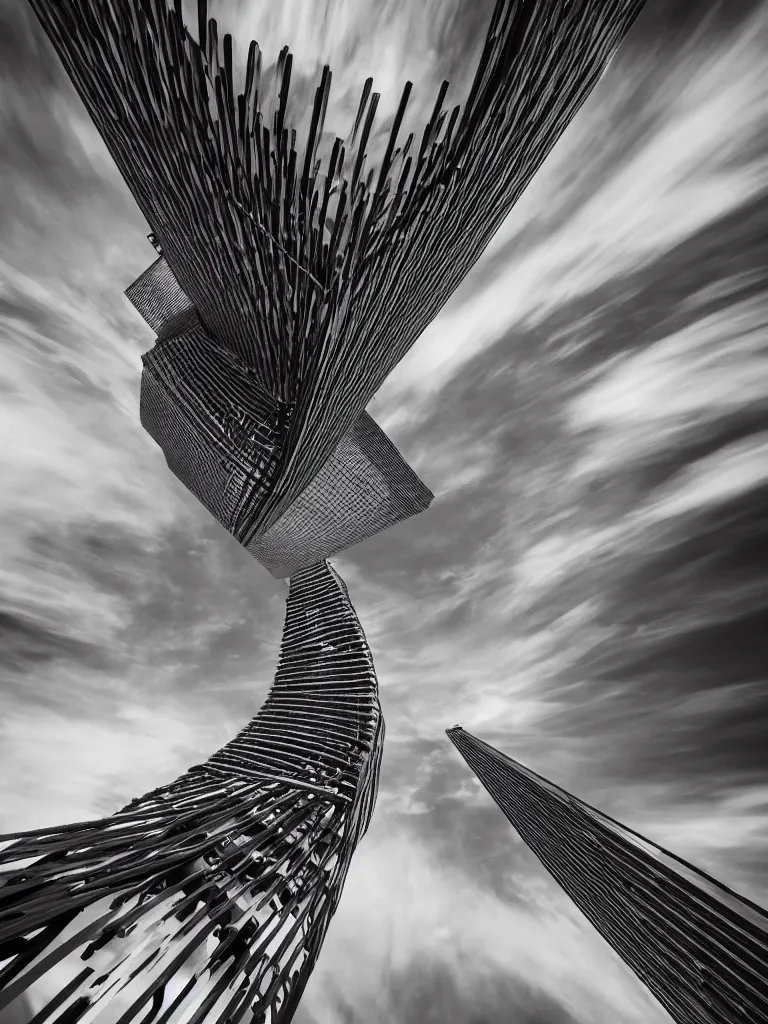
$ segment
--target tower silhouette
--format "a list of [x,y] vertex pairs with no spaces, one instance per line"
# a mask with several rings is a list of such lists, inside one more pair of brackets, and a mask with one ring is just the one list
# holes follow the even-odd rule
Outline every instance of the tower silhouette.
[[457,726],[447,731],[449,738],[522,838],[584,914],[661,1003],[677,1024],[761,1024],[768,1021],[768,913],[707,875],[541,777]]
[[116,1021],[252,1021],[275,1024],[291,1020],[339,900],[352,853],[368,826],[376,795],[384,730],[372,658],[343,581],[326,562],[291,577],[280,657],[272,689],[260,711],[231,742],[173,782],[135,800],[109,818],[0,836],[0,892],[0,1006],[7,1006],[55,966],[60,990],[33,1019],[74,1023],[108,1009]]

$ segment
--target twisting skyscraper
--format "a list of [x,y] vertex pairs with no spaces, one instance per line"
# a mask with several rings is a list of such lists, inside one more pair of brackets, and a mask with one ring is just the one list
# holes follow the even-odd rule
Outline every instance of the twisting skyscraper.
[[292,576],[279,663],[270,695],[256,716],[231,742],[173,782],[133,801],[110,818],[0,837],[11,844],[0,853],[0,1007],[8,1004],[54,967],[59,990],[34,1021],[90,1022],[110,1004],[106,1020],[176,1022],[251,1021],[272,1024],[291,1020],[338,902],[352,853],[367,827],[375,801],[384,729],[371,654],[342,580],[326,562]]
[[[378,167],[370,166],[379,96],[366,81],[350,138],[334,138],[324,127],[332,73],[324,67],[304,140],[288,123],[292,57],[286,48],[263,76],[260,48],[252,41],[240,90],[231,36],[219,41],[217,21],[208,18],[207,0],[198,0],[197,41],[182,23],[182,3],[163,0],[30,0],[156,238],[167,266],[134,291],[157,290],[156,305],[176,308],[161,297],[164,289],[183,294],[195,324],[180,327],[145,364],[144,422],[165,449],[172,468],[242,544],[273,567],[284,561],[285,538],[299,530],[298,554],[308,533],[324,537],[326,546],[347,545],[425,507],[429,492],[394,483],[357,443],[359,418],[371,398],[467,273],[591,90],[639,12],[645,0],[498,0],[465,109],[443,109],[449,83],[443,83],[420,139],[400,137],[412,85],[406,82]],[[355,477],[358,463],[374,465],[375,486],[353,520],[330,500],[295,511],[292,507],[325,467],[323,488],[332,490],[335,477]],[[215,368],[220,385],[204,403],[198,394],[199,380]],[[205,457],[190,459],[190,447],[210,449]],[[306,531],[312,515],[326,520]]]
[[641,979],[678,1024],[764,1024],[768,1019],[768,914],[702,872],[552,784],[457,726],[447,732],[451,740],[523,839],[594,926]]

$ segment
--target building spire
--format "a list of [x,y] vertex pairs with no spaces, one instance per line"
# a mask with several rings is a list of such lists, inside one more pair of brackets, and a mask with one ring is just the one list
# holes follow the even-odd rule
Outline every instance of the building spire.
[[677,1024],[754,1024],[768,1020],[768,913],[703,872],[636,833],[457,726],[446,731],[455,747],[532,851],[599,932],[644,983]]

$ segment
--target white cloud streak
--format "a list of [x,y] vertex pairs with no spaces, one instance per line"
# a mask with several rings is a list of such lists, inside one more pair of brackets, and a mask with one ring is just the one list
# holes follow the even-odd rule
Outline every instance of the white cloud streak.
[[[392,994],[401,985],[404,997],[417,974],[433,972],[455,981],[456,991],[447,993],[442,1012],[448,1021],[466,1020],[474,1008],[490,1012],[482,997],[493,979],[508,978],[510,991],[553,994],[580,1024],[633,1024],[663,1024],[668,1018],[561,893],[549,885],[543,902],[535,888],[521,891],[518,905],[507,904],[466,873],[439,860],[411,829],[388,830],[386,835],[372,835],[362,843],[349,874],[341,906],[333,922],[321,958],[307,992],[307,1007],[319,1024],[335,1024],[339,1002],[350,1008],[355,1020],[364,1015],[373,1024],[399,1024],[404,1006]],[[514,994],[499,1013],[514,1013]]]
[[568,409],[570,425],[574,431],[595,430],[594,440],[574,470],[575,476],[595,474],[631,462],[690,439],[716,418],[744,410],[764,408],[768,400],[768,347],[764,338],[768,322],[768,309],[762,296],[735,304],[700,319],[629,356],[617,357],[591,387],[581,392]]
[[[622,277],[638,269],[761,192],[768,186],[768,161],[754,153],[754,139],[768,129],[768,82],[761,72],[768,44],[768,17],[762,9],[747,28],[703,54],[698,50],[679,55],[674,69],[660,75],[652,62],[617,60],[590,97],[496,237],[488,255],[493,256],[506,244],[511,257],[494,273],[487,258],[480,263],[380,391],[380,400],[397,404],[405,392],[411,402],[429,399],[473,357],[517,326],[535,326],[566,302],[611,282],[620,290]],[[654,124],[648,139],[617,159],[615,148],[645,116]],[[651,75],[657,80],[640,107],[632,89]],[[536,240],[521,249],[515,244],[526,232]]]

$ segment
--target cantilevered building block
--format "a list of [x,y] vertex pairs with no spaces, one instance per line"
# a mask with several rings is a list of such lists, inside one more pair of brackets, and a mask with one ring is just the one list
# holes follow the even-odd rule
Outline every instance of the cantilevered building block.
[[457,726],[447,734],[518,833],[584,914],[662,1004],[676,1024],[762,1024],[768,1020],[768,913],[707,875],[541,777]]
[[[143,357],[141,393],[141,422],[161,447],[171,470],[227,529],[240,539],[246,534],[279,463],[290,410],[263,390],[254,371],[229,349],[219,347],[204,331],[195,310],[161,256],[125,293],[158,336],[157,345]],[[371,417],[363,411],[312,482],[269,530],[248,542],[248,550],[279,578],[322,560],[428,508],[433,497]]]
[[164,256],[160,255],[126,290],[125,295],[158,337],[170,336],[182,330],[188,318],[197,319],[195,307],[177,281]]
[[288,576],[297,569],[347,548],[427,508],[433,496],[370,416],[363,412],[339,444],[328,461],[306,489],[269,530],[249,543],[248,548],[276,577]]
[[55,993],[34,1019],[84,1024],[93,1020],[197,1024],[252,1022],[287,1024],[293,1016],[338,903],[353,851],[367,828],[375,801],[384,731],[372,658],[343,582],[326,562],[292,576],[279,663],[271,692],[255,718],[226,746],[170,784],[135,800],[109,818],[0,837],[0,883],[0,1008],[10,1004],[54,968]]
[[242,92],[236,80],[232,38],[221,40],[205,0],[198,0],[197,41],[181,22],[182,3],[163,0],[29,0],[151,228],[177,282],[194,307],[206,336],[254,372],[262,389],[284,408],[286,430],[267,485],[260,474],[240,503],[249,510],[238,537],[247,546],[280,520],[332,457],[388,374],[429,324],[474,263],[600,77],[642,7],[644,0],[497,0],[477,72],[463,109],[444,107],[448,85],[443,83],[421,137],[400,137],[412,84],[407,82],[378,166],[370,166],[379,96],[366,81],[354,126],[345,142],[324,129],[332,73],[325,67],[316,91],[306,137],[298,138],[288,121],[292,57],[286,48],[262,79],[259,47],[249,44]]

